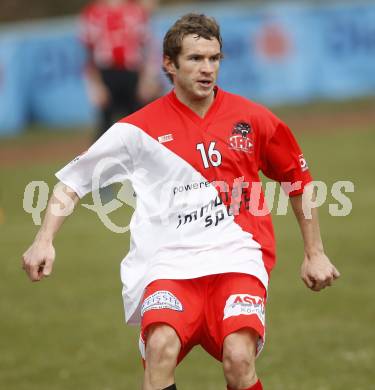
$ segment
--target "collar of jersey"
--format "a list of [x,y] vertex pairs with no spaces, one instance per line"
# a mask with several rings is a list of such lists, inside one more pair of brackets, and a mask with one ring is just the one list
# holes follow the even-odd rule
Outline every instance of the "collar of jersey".
[[223,91],[217,86],[214,87],[215,93],[215,98],[209,109],[206,114],[203,118],[197,114],[190,108],[179,100],[176,95],[174,89],[169,93],[168,97],[171,102],[178,110],[182,112],[188,117],[195,123],[199,126],[208,125],[211,120],[214,116],[218,109],[220,105],[224,95]]

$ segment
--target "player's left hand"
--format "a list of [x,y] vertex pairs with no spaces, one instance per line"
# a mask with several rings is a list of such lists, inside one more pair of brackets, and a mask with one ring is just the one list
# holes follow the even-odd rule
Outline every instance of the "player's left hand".
[[301,269],[301,277],[307,287],[314,291],[318,292],[326,287],[331,286],[336,279],[340,277],[340,273],[324,253],[320,253],[315,255],[309,256],[305,255],[304,261],[303,261]]

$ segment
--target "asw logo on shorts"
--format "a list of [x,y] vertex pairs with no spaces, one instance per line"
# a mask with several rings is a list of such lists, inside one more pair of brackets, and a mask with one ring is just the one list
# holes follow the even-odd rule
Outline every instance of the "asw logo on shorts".
[[232,295],[227,299],[224,310],[224,319],[234,316],[243,315],[249,315],[256,314],[263,325],[264,325],[265,321],[265,310],[263,298],[258,296],[254,296],[247,294],[236,294]]
[[183,307],[181,303],[172,293],[168,291],[160,290],[147,297],[144,301],[142,305],[141,311],[141,315],[143,318],[144,313],[150,310],[163,309],[168,309],[178,311],[183,311]]

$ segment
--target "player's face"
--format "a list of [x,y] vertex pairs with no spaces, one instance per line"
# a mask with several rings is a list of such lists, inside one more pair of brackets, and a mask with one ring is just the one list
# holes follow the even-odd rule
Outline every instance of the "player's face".
[[204,100],[213,96],[213,89],[216,83],[220,64],[221,56],[220,45],[217,39],[213,38],[210,40],[191,34],[184,37],[182,43],[182,49],[177,59],[177,66],[171,61],[168,58],[164,60],[164,64],[168,72],[172,75],[176,92],[184,95],[187,99],[194,100]]

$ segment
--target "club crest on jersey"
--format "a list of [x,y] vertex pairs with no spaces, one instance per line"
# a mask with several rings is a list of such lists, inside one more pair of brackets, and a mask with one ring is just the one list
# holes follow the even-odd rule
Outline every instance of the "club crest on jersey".
[[232,131],[232,134],[229,139],[229,145],[231,149],[248,153],[252,152],[253,144],[249,138],[249,133],[250,135],[252,131],[251,126],[248,122],[240,121],[234,124]]

